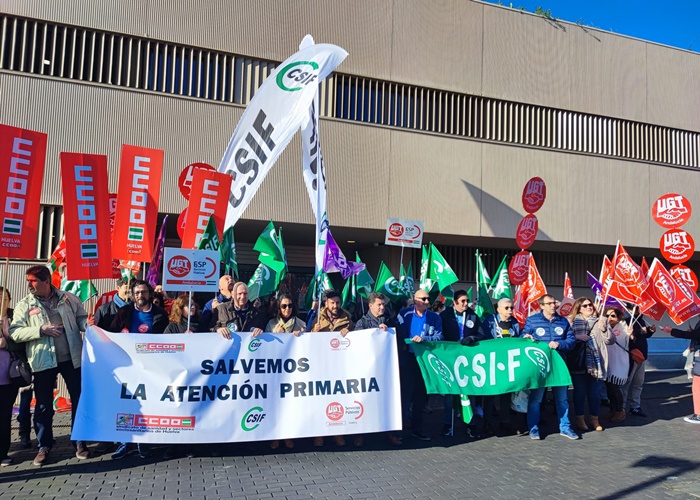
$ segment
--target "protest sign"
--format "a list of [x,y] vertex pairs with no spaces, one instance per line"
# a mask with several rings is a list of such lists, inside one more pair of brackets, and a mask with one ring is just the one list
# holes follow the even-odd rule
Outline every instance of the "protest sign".
[[112,239],[112,252],[115,259],[143,262],[151,262],[155,242],[164,152],[160,150],[128,145],[122,146],[115,221]]
[[83,386],[72,436],[75,440],[162,443],[209,443],[255,441],[317,436],[331,436],[396,430],[401,428],[401,414],[396,335],[379,329],[350,332],[345,338],[331,331],[300,335],[266,333],[255,338],[249,333],[233,333],[230,341],[215,333],[185,334],[132,334],[110,333],[91,326],[86,333],[83,354]]
[[47,140],[47,134],[0,124],[0,188],[5,190],[3,201],[0,205],[0,257],[23,259],[34,259],[36,255],[37,236]]
[[473,346],[466,347],[454,342],[429,342],[411,343],[425,381],[427,392],[431,394],[495,395],[542,387],[567,386],[571,384],[571,379],[565,363],[561,356],[549,347],[547,343],[517,338],[502,338],[504,339],[482,341]]
[[71,280],[86,280],[112,277],[111,230],[109,216],[109,196],[108,189],[107,156],[61,152],[60,162],[65,225],[66,257],[66,279]]

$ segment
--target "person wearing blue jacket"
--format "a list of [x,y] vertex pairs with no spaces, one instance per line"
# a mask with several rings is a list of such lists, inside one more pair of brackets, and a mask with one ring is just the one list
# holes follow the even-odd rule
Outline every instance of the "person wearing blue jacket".
[[234,282],[233,278],[229,275],[224,275],[219,280],[219,292],[214,299],[209,300],[205,305],[201,313],[199,324],[205,332],[213,327],[212,321],[213,315],[213,311],[218,305],[232,301],[232,293]]
[[[534,340],[547,342],[550,348],[563,356],[562,352],[572,349],[576,341],[574,334],[567,319],[557,314],[556,309],[557,302],[554,296],[547,294],[539,299],[541,312],[528,317],[520,336]],[[571,428],[568,415],[569,409],[567,394],[568,386],[551,387],[559,420],[560,435],[573,440],[580,438]],[[527,421],[531,439],[540,440],[539,426],[540,414],[540,407],[546,388],[530,389],[528,404]]]
[[409,339],[417,343],[424,340],[431,341],[443,341],[442,322],[440,316],[429,309],[430,301],[428,292],[418,289],[414,295],[414,306],[408,307],[401,310],[396,318],[397,332],[397,340],[399,344],[399,352],[403,362],[399,364],[402,369],[400,374],[402,382],[401,386],[402,400],[403,420],[408,421],[409,407],[413,401],[411,422],[412,430],[412,436],[420,440],[427,441],[432,439],[423,433],[423,412],[427,399],[427,393],[424,381],[412,347],[403,341]]

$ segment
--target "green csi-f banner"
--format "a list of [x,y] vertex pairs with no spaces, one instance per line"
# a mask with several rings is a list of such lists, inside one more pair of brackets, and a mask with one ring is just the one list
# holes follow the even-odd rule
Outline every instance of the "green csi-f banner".
[[519,338],[504,338],[482,341],[473,346],[467,347],[455,342],[421,342],[412,344],[426,384],[427,392],[434,394],[495,395],[541,387],[568,386],[572,382],[564,360],[545,343]]

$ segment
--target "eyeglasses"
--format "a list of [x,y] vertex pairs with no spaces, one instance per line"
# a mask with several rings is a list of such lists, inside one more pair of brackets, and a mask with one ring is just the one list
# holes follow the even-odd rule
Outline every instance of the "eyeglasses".
[[511,306],[504,306],[504,309],[507,310],[513,310],[513,307]]
[[430,300],[429,297],[425,296],[427,297],[415,297],[416,300],[425,301],[423,302],[428,302]]
[[555,302],[544,302],[543,305],[545,306],[549,306],[554,305],[557,303]]
[[612,318],[617,318],[617,315],[613,313],[605,315],[605,317]]
[[593,306],[593,304],[592,303],[588,303],[586,304],[581,304],[580,308],[592,308]]
[[281,304],[280,307],[280,309],[292,309],[293,307],[293,305],[291,304]]

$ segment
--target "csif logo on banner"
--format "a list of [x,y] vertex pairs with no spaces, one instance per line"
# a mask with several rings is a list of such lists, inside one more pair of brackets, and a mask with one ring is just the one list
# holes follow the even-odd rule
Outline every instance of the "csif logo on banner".
[[313,61],[297,61],[289,64],[280,70],[277,76],[276,81],[280,89],[289,92],[293,92],[301,90],[307,85],[317,81],[319,76],[319,64]]
[[267,416],[262,407],[257,406],[249,409],[244,415],[241,421],[241,428],[247,432],[252,431],[258,428],[261,423],[265,418]]

